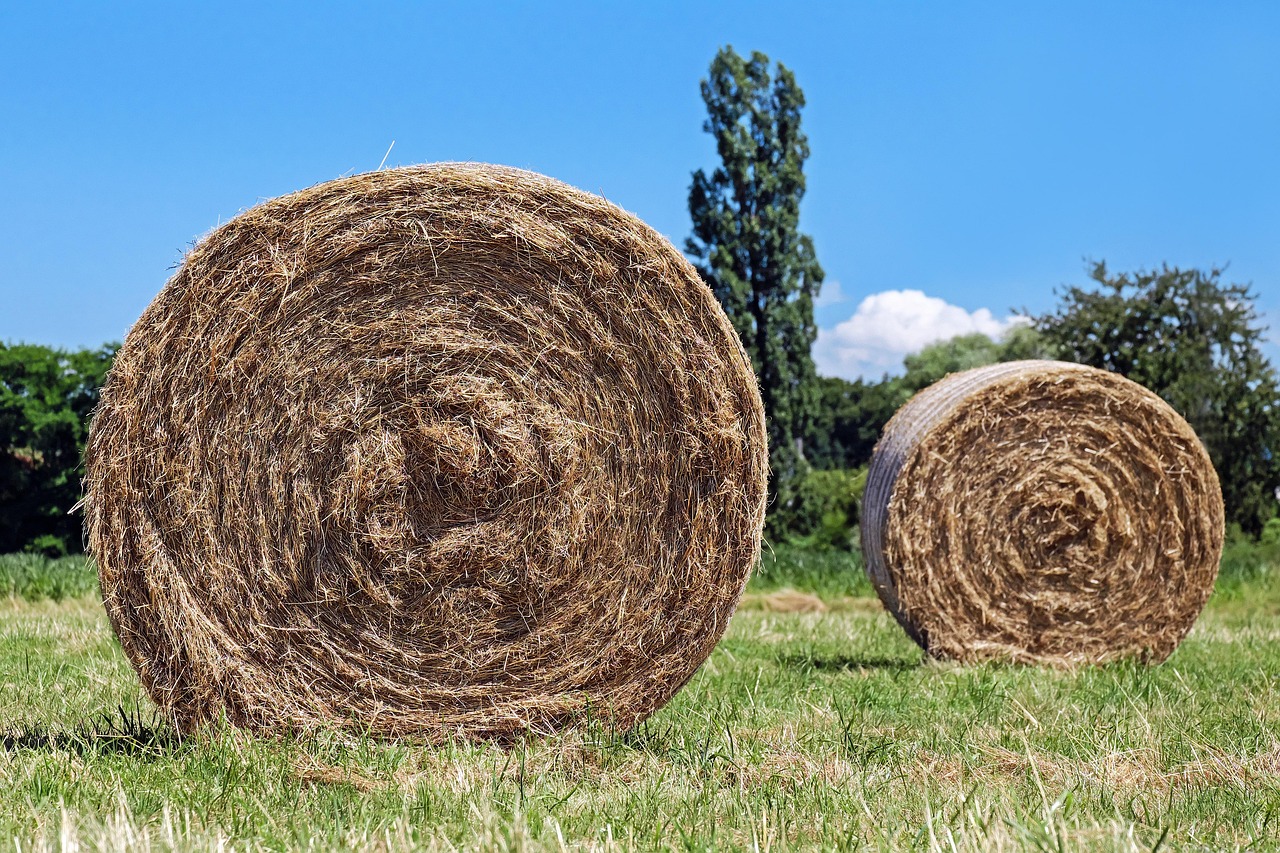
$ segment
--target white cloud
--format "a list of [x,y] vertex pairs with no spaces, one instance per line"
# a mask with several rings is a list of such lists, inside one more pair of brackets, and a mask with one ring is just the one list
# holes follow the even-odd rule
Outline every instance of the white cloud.
[[959,335],[980,332],[997,338],[1018,321],[1014,316],[998,320],[987,307],[972,312],[917,290],[892,290],[873,294],[863,299],[851,317],[832,328],[821,328],[812,351],[820,374],[855,379],[859,377],[876,377],[886,372],[893,373],[901,370],[903,357],[932,343]]

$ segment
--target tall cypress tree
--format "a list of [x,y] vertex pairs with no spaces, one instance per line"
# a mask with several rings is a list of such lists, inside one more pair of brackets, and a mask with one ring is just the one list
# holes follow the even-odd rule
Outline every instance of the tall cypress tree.
[[685,248],[733,322],[756,371],[769,424],[771,527],[776,534],[786,524],[786,510],[806,467],[803,442],[820,398],[811,348],[817,333],[812,307],[824,277],[810,238],[799,231],[799,207],[806,188],[803,166],[810,150],[800,122],[805,99],[791,71],[779,63],[772,77],[768,57],[756,51],[747,61],[728,46],[718,52],[700,89],[709,114],[703,129],[715,137],[721,165],[709,175],[700,169],[694,173],[688,200],[693,228]]

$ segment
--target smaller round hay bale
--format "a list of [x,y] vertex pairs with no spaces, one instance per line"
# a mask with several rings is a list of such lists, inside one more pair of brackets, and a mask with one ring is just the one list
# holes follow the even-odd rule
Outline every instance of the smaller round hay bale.
[[127,336],[102,393],[86,452],[86,523],[108,614],[125,652],[157,705],[184,731],[219,718],[265,733],[335,728],[381,736],[500,738],[551,732],[589,715],[626,728],[659,708],[684,685],[722,637],[758,555],[766,496],[767,458],[764,415],[751,364],[714,295],[669,241],[609,202],[534,173],[480,164],[438,164],[351,176],[272,200],[235,217],[202,240]]
[[968,661],[995,659],[1069,666],[1133,656],[1152,663],[1166,659],[1188,632],[1213,589],[1223,544],[1224,517],[1220,486],[1211,461],[1188,423],[1154,393],[1116,374],[1081,365],[1026,360],[955,373],[918,394],[891,419],[874,453],[864,503],[862,541],[868,574],[882,601],[914,640],[936,657]]

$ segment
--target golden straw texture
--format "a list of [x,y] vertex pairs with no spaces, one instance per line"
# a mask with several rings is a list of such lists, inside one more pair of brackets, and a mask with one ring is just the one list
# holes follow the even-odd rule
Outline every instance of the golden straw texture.
[[1222,549],[1224,516],[1219,482],[1208,456],[1187,422],[1155,394],[1116,374],[1065,362],[1025,361],[994,365],[952,375],[916,395],[891,419],[874,453],[868,477],[862,526],[866,569],[884,604],[918,643],[935,656],[967,661],[997,659],[1069,666],[1130,656],[1153,662],[1165,659],[1187,634],[1212,590]]
[[202,240],[134,327],[110,372],[86,451],[87,527],[108,613],[124,649],[154,700],[185,731],[219,716],[257,730],[332,728],[433,740],[549,732],[588,715],[627,727],[661,707],[688,680],[722,636],[759,551],[768,470],[763,412],[752,369],[727,319],[695,271],[664,238],[608,202],[538,175],[494,166],[443,164],[357,175],[270,201],[235,218]]

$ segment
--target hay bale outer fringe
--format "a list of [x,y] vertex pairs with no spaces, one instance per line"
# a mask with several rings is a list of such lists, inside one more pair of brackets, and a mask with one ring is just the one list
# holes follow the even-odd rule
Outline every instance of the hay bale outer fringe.
[[719,305],[690,265],[662,236],[602,199],[532,173],[485,165],[442,164],[357,175],[279,198],[243,213],[202,240],[131,331],[106,384],[87,445],[86,525],[111,623],[152,698],[187,732],[225,713],[233,723],[264,731],[337,727],[381,736],[496,737],[555,730],[590,713],[627,727],[660,707],[690,678],[726,629],[760,547],[767,463],[763,410],[749,361]]

